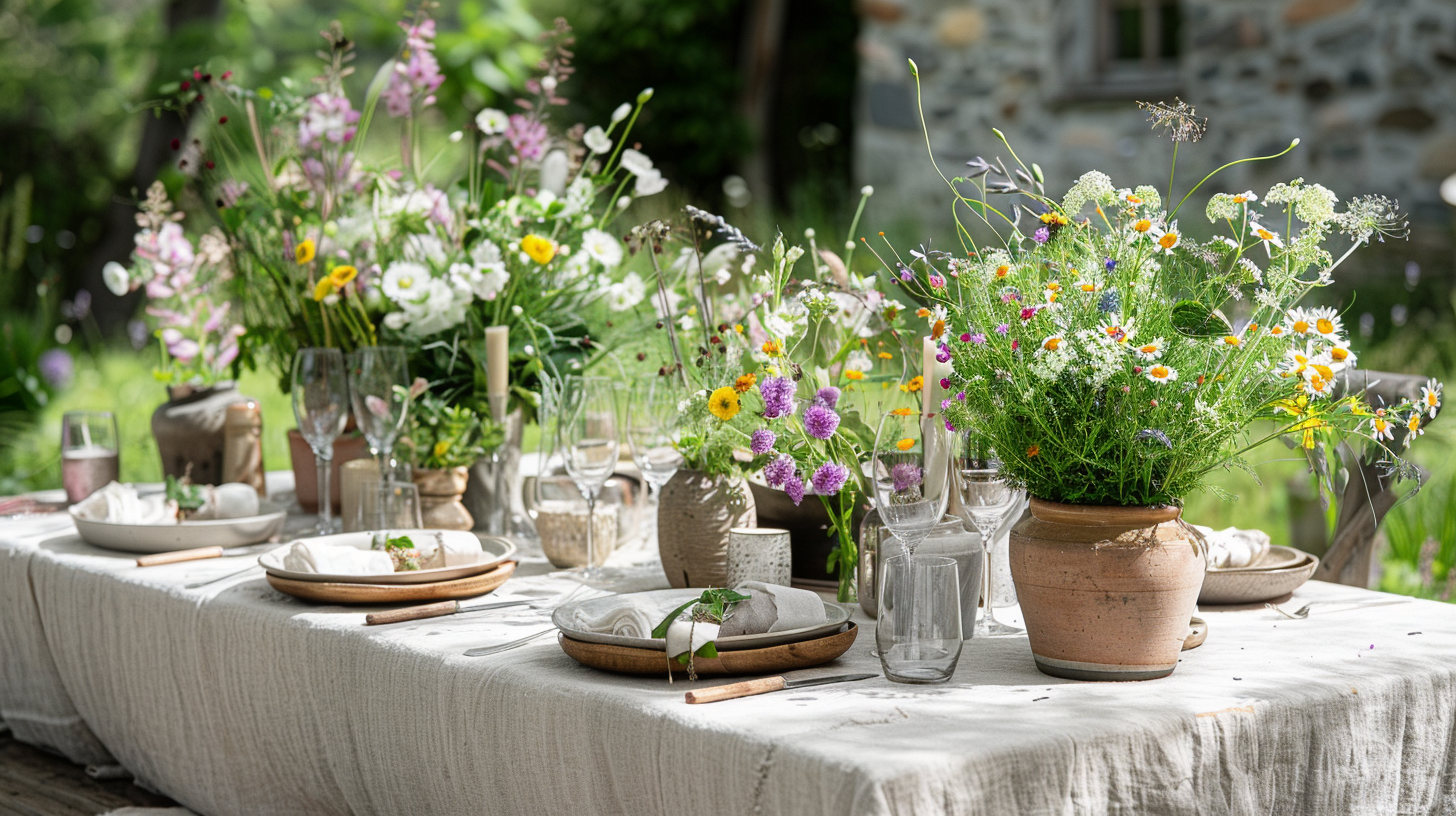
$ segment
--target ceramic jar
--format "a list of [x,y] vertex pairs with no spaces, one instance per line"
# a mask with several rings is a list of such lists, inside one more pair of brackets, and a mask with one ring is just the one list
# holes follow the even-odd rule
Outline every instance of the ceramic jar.
[[414,468],[411,479],[418,489],[422,522],[425,528],[468,531],[474,527],[474,519],[463,503],[463,497],[469,480],[470,472],[465,466],[450,468],[432,469]]
[[745,480],[739,477],[711,476],[695,470],[681,469],[662,487],[658,512],[659,549],[665,575],[672,587],[727,587],[729,532],[734,527],[757,527],[757,517],[754,498]]
[[1058,504],[1031,498],[1029,509],[1011,531],[1008,555],[1036,666],[1047,675],[1078,680],[1142,680],[1165,677],[1175,669],[1204,577],[1206,558],[1200,535],[1182,520],[1177,507],[1108,507]]
[[[317,513],[319,504],[316,459],[307,441],[297,429],[289,429],[287,435],[295,484],[295,497],[302,510],[307,513]],[[347,432],[334,441],[330,483],[331,503],[335,512],[339,511],[341,504],[341,468],[345,462],[371,457],[367,442],[355,429],[351,418]]]
[[180,478],[189,473],[192,483],[201,485],[222,483],[227,409],[230,405],[247,402],[248,398],[239,393],[231,380],[208,387],[196,388],[185,385],[168,387],[169,399],[155,410],[151,418],[151,428],[160,454],[163,474]]

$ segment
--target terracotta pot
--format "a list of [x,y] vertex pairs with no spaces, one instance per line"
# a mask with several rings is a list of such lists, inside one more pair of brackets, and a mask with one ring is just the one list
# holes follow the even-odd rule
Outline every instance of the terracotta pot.
[[727,581],[729,530],[735,527],[757,527],[757,516],[753,494],[744,480],[738,477],[710,476],[698,471],[682,469],[677,471],[661,491],[658,513],[659,548],[665,576],[673,587],[724,587]]
[[173,386],[168,388],[169,399],[155,410],[151,418],[151,428],[160,454],[163,474],[180,478],[189,473],[193,484],[220,484],[223,480],[223,460],[225,444],[225,423],[228,406],[249,400],[238,392],[233,382],[225,381],[210,387]]
[[[315,456],[308,443],[297,429],[290,429],[287,433],[295,482],[295,495],[300,507],[307,513],[318,513],[318,497],[317,472]],[[370,457],[368,443],[359,433],[346,433],[334,441],[330,481],[330,490],[333,512],[340,512],[341,481],[340,468],[346,462]]]
[[1011,531],[1009,553],[1012,572],[1037,668],[1052,676],[1082,680],[1143,680],[1168,676],[1175,668],[1204,577],[1206,559],[1200,535],[1181,520],[1179,507],[1106,507],[1057,504],[1032,498],[1028,509]]
[[462,501],[469,479],[469,470],[463,466],[444,469],[413,469],[412,480],[418,489],[423,526],[427,529],[470,530],[474,527],[474,520]]

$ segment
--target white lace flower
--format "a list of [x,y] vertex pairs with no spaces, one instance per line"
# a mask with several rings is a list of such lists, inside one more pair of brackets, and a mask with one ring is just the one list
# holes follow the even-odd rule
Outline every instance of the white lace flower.
[[629,310],[641,303],[645,296],[646,288],[644,281],[636,272],[629,272],[622,280],[614,284],[608,289],[607,300],[608,306],[611,311],[620,312]]
[[430,274],[427,268],[420,264],[408,261],[394,262],[385,272],[381,284],[381,289],[390,300],[401,304],[415,299],[429,280]]
[[668,183],[661,173],[655,169],[650,169],[646,172],[638,175],[634,190],[636,196],[649,196],[660,192],[666,187]]
[[653,162],[648,156],[635,149],[628,148],[621,153],[619,165],[630,173],[639,177],[654,170]]

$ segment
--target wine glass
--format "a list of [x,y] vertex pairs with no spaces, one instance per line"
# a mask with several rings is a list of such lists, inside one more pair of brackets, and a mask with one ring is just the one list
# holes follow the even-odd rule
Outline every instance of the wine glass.
[[945,512],[951,487],[948,469],[949,455],[948,431],[933,417],[927,417],[907,407],[887,412],[880,422],[872,461],[875,501],[882,521],[911,554],[941,519]]
[[76,504],[108,484],[119,479],[119,448],[116,418],[111,412],[95,412],[73,411],[63,415],[61,454],[63,484],[68,501]]
[[299,350],[294,360],[291,390],[295,417],[301,433],[315,454],[318,483],[319,511],[316,531],[320,536],[333,533],[330,482],[334,441],[343,431],[349,414],[347,380],[344,358],[337,348],[305,348]]
[[[349,389],[356,421],[379,465],[381,495],[375,507],[381,515],[385,509],[386,494],[396,475],[392,452],[404,424],[408,408],[408,375],[405,351],[402,347],[362,347],[349,354]],[[383,516],[377,518],[373,529],[382,529]]]
[[994,588],[993,547],[1000,524],[1018,499],[1018,491],[1009,486],[1000,471],[1000,464],[989,449],[979,449],[967,433],[953,464],[960,499],[958,510],[964,521],[974,527],[980,534],[985,552],[982,573],[982,597],[984,601],[984,614],[979,617],[973,632],[973,638],[1024,635],[1024,629],[995,620],[994,612]]
[[620,455],[619,418],[619,389],[613,381],[602,378],[570,375],[564,379],[560,396],[558,431],[567,473],[587,503],[587,562],[580,572],[584,577],[595,580],[604,576],[598,565],[593,532],[596,501],[604,484],[614,471]]
[[648,485],[648,506],[645,510],[644,537],[650,542],[656,535],[656,509],[662,488],[685,462],[676,445],[679,431],[677,405],[683,395],[680,388],[673,386],[676,381],[665,377],[652,376],[639,380],[633,385],[628,419],[626,425],[633,459]]

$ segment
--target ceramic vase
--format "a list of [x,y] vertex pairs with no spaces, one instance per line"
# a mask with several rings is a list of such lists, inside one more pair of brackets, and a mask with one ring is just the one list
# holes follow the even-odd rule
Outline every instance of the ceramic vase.
[[418,489],[422,521],[426,529],[471,530],[475,523],[463,500],[471,472],[464,466],[450,468],[432,469],[414,468],[411,479]]
[[151,418],[151,428],[160,454],[163,474],[180,478],[189,473],[193,484],[218,484],[222,482],[227,408],[233,404],[245,402],[249,399],[239,393],[233,381],[224,381],[209,387],[173,386],[168,388],[169,399],[155,410]]
[[1036,666],[1047,675],[1078,680],[1145,680],[1168,676],[1175,669],[1204,577],[1207,559],[1199,533],[1182,521],[1177,507],[1108,507],[1058,504],[1034,498],[1011,532],[1009,550],[1011,568]]
[[665,575],[672,587],[723,587],[728,585],[729,530],[736,527],[757,527],[757,514],[753,495],[745,481],[740,477],[711,476],[695,470],[681,469],[662,488],[658,510],[659,549]]
[[[305,513],[317,513],[319,507],[316,460],[310,445],[297,429],[290,429],[287,434],[295,483],[295,498]],[[352,417],[347,432],[334,441],[330,487],[332,507],[336,513],[341,509],[342,467],[345,462],[371,457],[367,442],[354,428]]]

